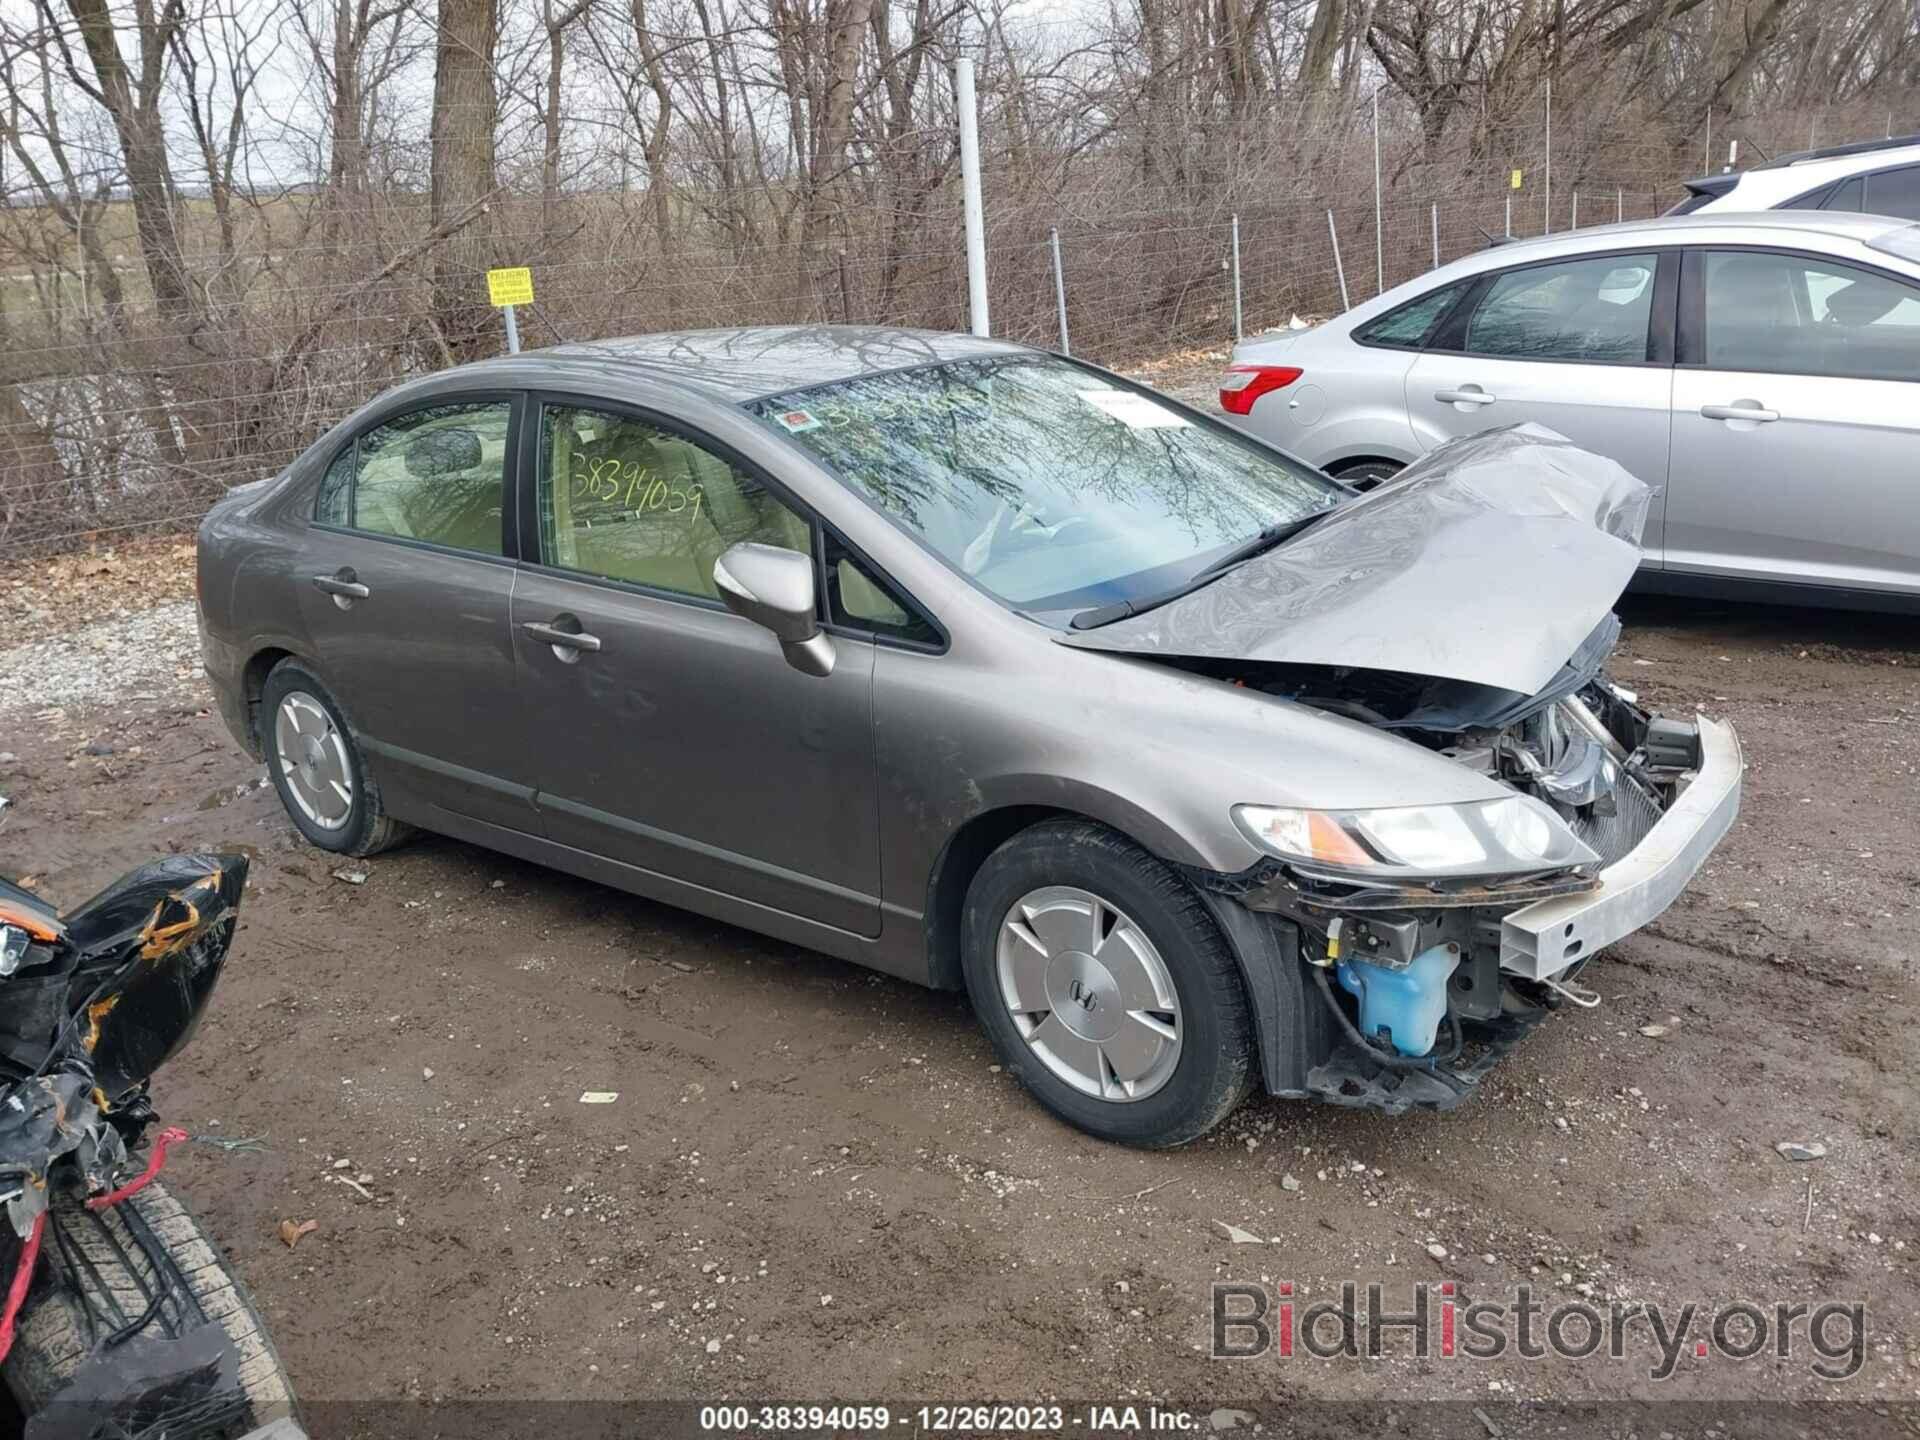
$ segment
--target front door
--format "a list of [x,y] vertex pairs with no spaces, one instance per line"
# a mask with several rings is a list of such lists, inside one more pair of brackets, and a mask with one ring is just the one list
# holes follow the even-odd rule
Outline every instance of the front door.
[[532,770],[520,722],[509,614],[514,571],[505,542],[511,487],[514,400],[498,396],[445,401],[398,415],[357,435],[335,458],[321,484],[295,577],[304,617],[324,677],[345,708],[392,810],[430,825],[435,808],[529,831],[539,828],[531,806]]
[[513,639],[534,734],[541,814],[548,838],[693,887],[868,937],[880,933],[879,864],[872,702],[873,644],[836,636],[836,662],[829,676],[806,675],[787,664],[773,635],[723,608],[712,580],[713,563],[727,546],[748,540],[813,554],[813,526],[794,507],[704,443],[638,415],[609,408],[550,403],[540,409],[536,487],[541,564],[523,569],[512,601]]
[[1687,307],[1674,393],[1673,468],[1667,535],[1669,568],[1721,576],[1920,593],[1920,290],[1920,286],[1819,256],[1729,248],[1688,254],[1683,299]]
[[1656,493],[1642,541],[1650,561],[1660,554],[1661,495],[1667,480],[1672,374],[1668,344],[1670,325],[1654,325],[1669,292],[1659,281],[1660,258],[1653,253],[1596,255],[1519,267],[1487,276],[1462,312],[1452,317],[1406,374],[1406,402],[1416,434],[1428,449],[1449,439],[1519,422],[1535,422],[1619,463]]

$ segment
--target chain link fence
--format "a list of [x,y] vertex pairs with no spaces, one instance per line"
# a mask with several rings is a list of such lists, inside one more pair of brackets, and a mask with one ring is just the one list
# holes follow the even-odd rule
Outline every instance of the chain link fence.
[[[832,225],[810,234],[794,197],[766,187],[749,196],[689,181],[662,195],[641,188],[529,194],[511,184],[436,227],[426,195],[403,188],[348,195],[301,189],[178,200],[188,298],[152,296],[128,203],[108,192],[65,210],[17,201],[0,212],[0,549],[17,552],[194,523],[227,487],[274,474],[331,425],[392,384],[504,343],[503,327],[486,300],[485,263],[532,266],[537,299],[519,318],[526,347],[691,327],[832,323],[966,327],[967,283],[958,170],[932,162],[874,167],[880,181],[855,180]],[[1491,238],[1656,216],[1681,197],[1680,179],[1699,170],[1692,144],[1632,143],[1603,125],[1559,118],[1550,153],[1544,107],[1533,122],[1485,127],[1477,153],[1445,165],[1427,163],[1419,130],[1389,116],[1379,142],[1379,193],[1370,114],[1318,130],[1269,122],[1194,153],[1172,146],[1140,155],[1024,157],[1002,137],[983,176],[994,333],[1055,348],[1060,342],[1053,241],[1057,234],[1073,353],[1112,365],[1233,340],[1236,284],[1246,333],[1341,309],[1341,268],[1352,304],[1487,244]],[[449,242],[477,235],[484,261],[448,275]],[[899,139],[932,155],[951,137],[931,132]]]

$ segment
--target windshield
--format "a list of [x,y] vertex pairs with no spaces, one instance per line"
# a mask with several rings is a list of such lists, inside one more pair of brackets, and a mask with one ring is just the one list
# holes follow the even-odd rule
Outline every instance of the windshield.
[[746,408],[811,450],[838,477],[1002,602],[1053,625],[1084,609],[1142,598],[1188,581],[1237,542],[1336,504],[1347,492],[1323,475],[1062,359],[1022,355],[881,373],[756,401]]

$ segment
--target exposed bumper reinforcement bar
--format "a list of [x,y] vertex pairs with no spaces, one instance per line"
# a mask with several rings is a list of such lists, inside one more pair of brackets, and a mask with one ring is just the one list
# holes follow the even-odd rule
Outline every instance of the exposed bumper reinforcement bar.
[[1507,915],[1502,922],[1501,969],[1532,979],[1550,977],[1651,922],[1677,898],[1733,823],[1739,809],[1744,760],[1738,739],[1731,726],[1702,717],[1698,720],[1702,754],[1700,768],[1686,789],[1633,850],[1600,873],[1601,886],[1594,891],[1537,901]]

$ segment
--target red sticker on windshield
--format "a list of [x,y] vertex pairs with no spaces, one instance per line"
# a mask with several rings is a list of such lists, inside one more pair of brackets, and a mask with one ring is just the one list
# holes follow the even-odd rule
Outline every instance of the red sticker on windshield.
[[819,427],[823,422],[809,411],[799,408],[795,408],[776,414],[775,419],[791,433],[801,433]]

